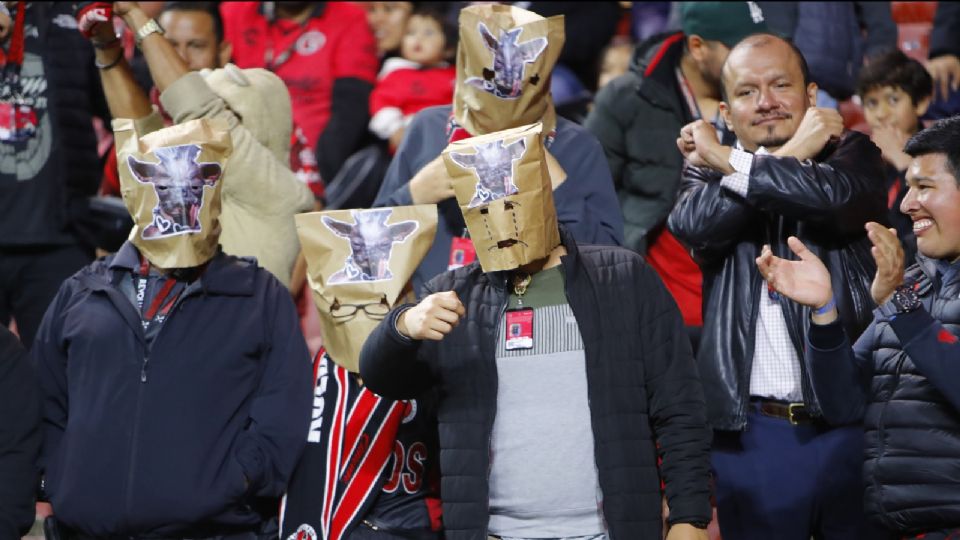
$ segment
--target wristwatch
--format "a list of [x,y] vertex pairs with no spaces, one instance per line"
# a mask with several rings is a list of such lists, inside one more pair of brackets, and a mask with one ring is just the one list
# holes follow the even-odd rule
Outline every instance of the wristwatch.
[[921,307],[922,303],[915,288],[915,283],[911,282],[906,282],[895,289],[894,293],[890,300],[882,306],[880,306],[880,311],[888,317],[911,312]]
[[151,19],[138,29],[135,34],[135,44],[139,47],[144,39],[151,34],[156,33],[162,36],[165,34],[164,29],[155,21],[157,20],[151,18]]

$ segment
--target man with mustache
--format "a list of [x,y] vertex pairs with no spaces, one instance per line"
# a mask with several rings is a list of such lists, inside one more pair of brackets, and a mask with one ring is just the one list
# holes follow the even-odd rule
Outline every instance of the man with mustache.
[[809,323],[809,309],[787,301],[766,285],[753,262],[767,243],[778,257],[789,257],[786,238],[797,235],[830,268],[843,326],[850,336],[858,336],[871,320],[870,284],[875,267],[863,224],[885,220],[881,154],[865,135],[844,131],[841,116],[834,110],[816,107],[817,85],[811,82],[803,55],[789,43],[770,34],[755,34],[744,39],[731,50],[722,71],[723,93],[720,114],[739,139],[734,147],[720,145],[714,127],[701,119],[682,128],[677,144],[687,161],[678,202],[667,224],[678,240],[690,247],[704,274],[704,330],[697,360],[706,395],[709,419],[715,430],[712,458],[716,479],[719,521],[723,537],[742,539],[872,538],[864,533],[859,466],[863,443],[858,426],[827,427],[801,358]]

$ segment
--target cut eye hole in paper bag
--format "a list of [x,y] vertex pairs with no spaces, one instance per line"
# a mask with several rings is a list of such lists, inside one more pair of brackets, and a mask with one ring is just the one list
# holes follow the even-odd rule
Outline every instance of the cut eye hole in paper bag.
[[451,143],[443,152],[443,158],[480,263],[484,272],[511,270],[545,257],[560,243],[559,233],[548,164],[542,136],[542,124],[538,123]]
[[438,217],[435,204],[363,210],[342,210],[301,214],[295,216],[298,233],[307,264],[308,279],[319,314],[325,349],[336,363],[353,372],[357,372],[360,351],[366,338],[400,298],[410,278],[431,246],[435,235]]
[[113,121],[122,198],[135,223],[129,239],[151,263],[160,268],[183,268],[199,266],[215,256],[220,233],[221,187],[228,158],[232,151],[232,143],[226,123],[204,119],[194,120],[150,133],[140,138],[131,119],[117,119]]

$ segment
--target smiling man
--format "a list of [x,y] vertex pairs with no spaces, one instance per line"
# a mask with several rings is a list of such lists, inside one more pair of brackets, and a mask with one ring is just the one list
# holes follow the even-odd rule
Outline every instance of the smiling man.
[[864,505],[869,518],[902,539],[943,540],[960,536],[960,480],[954,470],[960,451],[956,442],[960,433],[960,339],[960,199],[960,118],[953,117],[920,132],[909,140],[904,151],[913,158],[907,173],[908,189],[900,209],[913,220],[919,253],[916,264],[903,271],[903,249],[893,230],[873,223],[867,225],[878,269],[872,287],[873,298],[879,305],[872,324],[851,347],[856,335],[846,332],[840,324],[831,274],[820,260],[794,238],[790,245],[801,261],[784,261],[766,250],[756,263],[776,290],[813,310],[806,357],[825,419],[836,425],[863,422],[866,437]]
[[704,332],[697,360],[706,395],[709,419],[715,430],[712,456],[716,479],[719,521],[723,537],[742,539],[872,538],[864,535],[859,465],[862,443],[859,427],[832,427],[825,424],[806,369],[800,361],[810,321],[806,308],[786,300],[767,288],[753,262],[765,244],[773,245],[773,252],[784,257],[788,235],[800,236],[831,267],[846,332],[855,336],[869,324],[872,304],[868,288],[874,269],[863,223],[885,219],[881,154],[865,135],[846,131],[836,110],[816,107],[817,84],[811,83],[804,58],[791,44],[769,34],[755,34],[733,47],[724,65],[722,117],[738,138],[735,148],[719,144],[714,126],[701,120],[683,127],[677,142],[688,163],[684,171],[680,197],[667,223],[673,234],[691,249],[704,274]]

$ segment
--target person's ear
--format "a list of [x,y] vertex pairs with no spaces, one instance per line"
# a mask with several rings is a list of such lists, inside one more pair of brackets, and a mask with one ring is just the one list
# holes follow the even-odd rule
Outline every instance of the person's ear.
[[232,54],[232,43],[228,41],[221,41],[217,53],[218,57],[219,67],[226,66],[230,62]]
[[809,104],[809,107],[817,107],[817,94],[819,89],[816,83],[812,82],[807,85],[806,91]]
[[719,104],[719,111],[728,131],[733,131],[733,127],[732,118],[730,114],[730,108],[725,102],[721,101]]
[[918,119],[924,115],[927,111],[931,103],[931,96],[927,96],[919,101],[914,108],[915,113]]
[[697,35],[691,35],[687,37],[687,48],[692,58],[699,64],[703,62],[703,60],[705,45],[704,39]]

